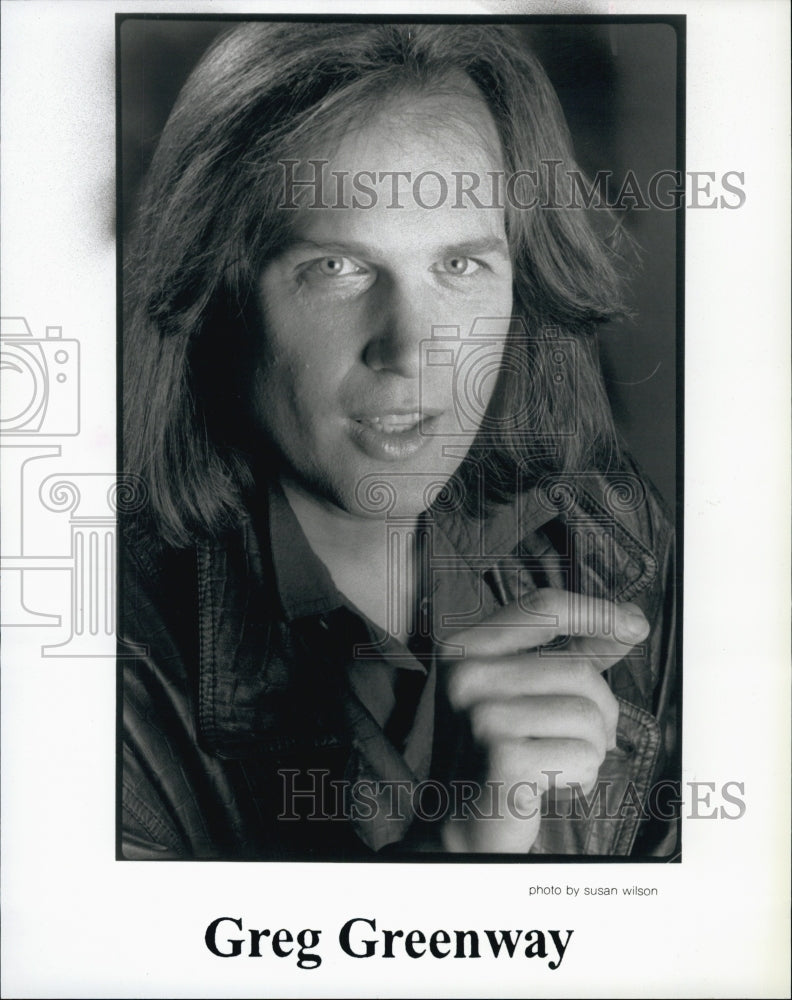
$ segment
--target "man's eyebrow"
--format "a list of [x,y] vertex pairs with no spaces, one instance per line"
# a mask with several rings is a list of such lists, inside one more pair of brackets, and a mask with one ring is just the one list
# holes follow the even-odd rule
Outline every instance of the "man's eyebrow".
[[298,252],[305,250],[312,250],[324,253],[349,254],[360,256],[370,256],[373,252],[373,248],[362,243],[344,241],[328,240],[317,241],[302,237],[295,237],[285,241],[280,250],[281,255]]
[[505,238],[493,236],[480,239],[475,239],[453,243],[438,249],[439,254],[445,256],[453,254],[457,254],[465,256],[484,255],[491,253],[496,253],[506,258],[510,256],[508,244]]
[[[324,253],[347,254],[364,257],[380,256],[382,251],[369,245],[353,241],[314,240],[303,237],[294,237],[283,244],[278,256],[308,250],[314,250]],[[434,249],[433,255],[439,257],[456,255],[463,256],[474,256],[495,253],[506,259],[510,258],[508,243],[505,238],[493,236],[466,240],[440,245]]]

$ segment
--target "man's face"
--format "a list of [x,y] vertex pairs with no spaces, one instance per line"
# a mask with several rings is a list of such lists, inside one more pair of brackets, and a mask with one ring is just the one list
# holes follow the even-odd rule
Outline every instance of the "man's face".
[[[488,171],[502,171],[500,147],[494,123],[482,98],[468,85],[451,95],[409,94],[391,101],[372,121],[343,137],[325,168],[325,205],[338,207],[293,209],[291,243],[263,269],[258,288],[264,338],[253,392],[256,420],[285,461],[285,474],[316,497],[358,516],[383,516],[374,483],[385,483],[396,500],[391,513],[415,516],[427,506],[427,486],[449,480],[472,441],[494,387],[512,308],[512,272],[502,208],[477,207],[467,198],[458,208],[456,171],[479,175],[484,191]],[[459,327],[459,339],[439,344],[441,352],[426,350],[434,327]],[[353,176],[362,171],[389,172],[379,181],[366,174],[363,184],[376,190],[376,201],[354,188]],[[469,340],[472,326],[478,318],[487,318],[485,342]],[[445,198],[439,178],[427,174],[414,198],[412,182],[424,171],[437,171],[448,184]],[[334,171],[347,171],[339,199]],[[392,171],[409,171],[411,178],[394,181]],[[297,169],[300,177],[313,175],[306,163]],[[399,188],[398,209],[393,194],[394,182]]]

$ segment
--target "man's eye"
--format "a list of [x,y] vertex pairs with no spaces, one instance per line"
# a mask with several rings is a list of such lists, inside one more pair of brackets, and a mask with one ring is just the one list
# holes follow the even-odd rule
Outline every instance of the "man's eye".
[[305,270],[310,273],[328,278],[336,278],[365,273],[365,268],[349,258],[341,256],[327,256],[311,262]]
[[433,270],[441,272],[445,274],[454,276],[471,275],[480,270],[482,266],[479,262],[465,256],[454,255],[444,258]]

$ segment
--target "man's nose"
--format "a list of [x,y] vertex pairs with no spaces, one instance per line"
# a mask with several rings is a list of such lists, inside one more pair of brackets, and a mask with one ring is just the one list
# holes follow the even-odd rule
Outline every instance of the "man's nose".
[[432,302],[427,290],[412,288],[391,282],[383,291],[377,302],[373,304],[369,337],[364,349],[364,361],[372,370],[392,373],[407,379],[417,379],[420,367],[421,343],[431,337],[432,322]]

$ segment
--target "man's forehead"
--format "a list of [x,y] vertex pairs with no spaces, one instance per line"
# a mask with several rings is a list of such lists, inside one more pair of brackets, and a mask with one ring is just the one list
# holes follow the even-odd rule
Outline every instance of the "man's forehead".
[[398,149],[402,147],[409,158],[413,158],[415,148],[409,139],[415,139],[419,147],[439,134],[462,154],[473,146],[483,146],[495,160],[501,157],[499,130],[485,96],[473,80],[460,70],[452,70],[442,76],[421,83],[395,78],[386,89],[384,83],[352,92],[334,111],[332,117],[318,105],[314,125],[303,129],[303,138],[312,135],[313,150],[303,149],[305,155],[319,154],[322,146],[324,155],[332,157],[343,149],[353,157],[363,154],[369,142],[389,141]]
[[471,80],[459,74],[444,81],[442,88],[399,92],[374,106],[373,113],[333,138],[327,133],[301,158],[283,163],[284,196],[282,204],[292,242],[302,241],[349,252],[398,252],[412,246],[434,250],[486,244],[487,253],[496,250],[495,242],[505,243],[505,216],[499,188],[503,175],[503,157],[497,127],[484,99]]
[[[394,176],[408,174],[415,176],[433,170],[452,182],[457,175],[503,170],[503,155],[498,127],[483,96],[467,77],[456,73],[443,84],[419,90],[404,89],[362,105],[351,104],[343,109],[342,124],[337,120],[319,127],[308,141],[305,135],[294,144],[293,172],[295,179],[306,180],[320,163],[330,187],[377,182],[395,183]],[[308,203],[310,192],[305,187],[298,193],[303,202]]]
[[376,106],[334,138],[332,159],[343,169],[360,169],[363,160],[386,156],[393,162],[368,165],[377,169],[428,169],[434,162],[462,170],[488,161],[492,169],[502,166],[502,153],[498,128],[483,96],[467,78],[459,77],[467,83],[433,89],[400,91]]

